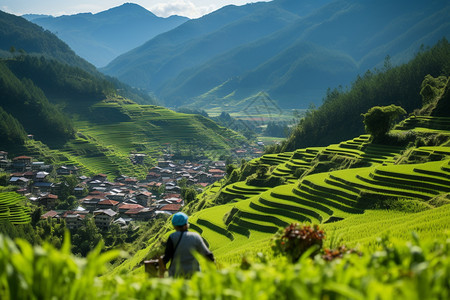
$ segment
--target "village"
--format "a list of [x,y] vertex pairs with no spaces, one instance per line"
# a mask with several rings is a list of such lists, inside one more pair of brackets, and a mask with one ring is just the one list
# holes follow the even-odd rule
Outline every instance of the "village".
[[[141,180],[123,175],[118,176],[112,180],[106,174],[98,174],[88,177],[81,173],[75,165],[62,165],[58,166],[50,165],[27,156],[18,156],[10,159],[7,152],[0,151],[0,171],[10,175],[8,184],[18,187],[16,192],[26,197],[30,203],[42,209],[41,219],[54,218],[60,220],[65,220],[66,226],[69,230],[81,228],[86,218],[93,218],[97,227],[101,230],[108,230],[113,223],[117,224],[122,228],[126,228],[133,221],[148,221],[160,214],[169,215],[179,212],[186,203],[182,196],[182,188],[191,187],[199,194],[203,188],[223,178],[226,174],[226,162],[203,159],[197,162],[183,161],[172,161],[170,155],[166,154],[158,161],[156,166],[149,169],[146,178]],[[73,175],[78,181],[70,192],[72,199],[76,199],[69,209],[61,209],[61,200],[58,196],[62,183],[54,179],[63,178],[68,175]],[[235,159],[241,159],[250,152],[255,155],[260,155],[262,148],[252,147],[247,149],[237,148],[233,152]]]

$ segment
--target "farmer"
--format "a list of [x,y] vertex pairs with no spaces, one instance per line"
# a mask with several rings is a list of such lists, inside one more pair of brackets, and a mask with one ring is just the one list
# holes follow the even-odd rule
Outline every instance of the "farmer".
[[179,212],[172,216],[172,224],[176,231],[169,236],[166,246],[164,255],[160,257],[159,262],[160,277],[163,277],[166,269],[166,265],[170,260],[171,262],[169,269],[169,276],[190,278],[196,271],[200,271],[200,265],[192,253],[197,252],[214,262],[214,257],[212,253],[208,248],[199,234],[188,231],[188,217],[185,213]]

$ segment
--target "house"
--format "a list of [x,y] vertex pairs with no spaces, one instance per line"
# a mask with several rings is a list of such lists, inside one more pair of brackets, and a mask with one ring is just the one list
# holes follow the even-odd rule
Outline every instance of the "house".
[[13,159],[13,168],[17,170],[22,170],[31,169],[32,163],[32,158],[27,156],[18,156]]
[[31,180],[28,179],[24,177],[16,177],[14,176],[10,178],[9,182],[11,185],[15,185],[18,186],[23,189],[27,189],[31,181]]
[[66,175],[77,174],[78,172],[78,168],[75,166],[60,166],[56,171],[58,175],[63,176],[61,175]]
[[48,165],[43,162],[39,162],[40,161],[36,162],[32,162],[32,170],[35,171],[42,171],[51,172],[53,170],[53,166],[52,165]]
[[100,198],[94,197],[89,197],[89,196],[85,198],[82,201],[83,206],[89,211],[92,212],[96,210],[97,208],[97,204],[102,200],[104,199]]
[[164,161],[158,161],[158,167],[162,168],[166,168],[169,167],[169,164],[174,163],[172,161],[168,160]]
[[219,175],[224,176],[226,172],[220,169],[210,169],[209,172],[211,174],[214,176],[215,175]]
[[32,187],[33,192],[36,193],[51,193],[54,189],[55,184],[51,182],[35,182]]
[[11,165],[9,161],[6,159],[0,159],[0,168],[5,170],[8,169],[9,169],[10,165]]
[[168,169],[164,169],[162,170],[161,171],[161,176],[163,180],[165,179],[169,179],[173,178],[173,171]]
[[147,191],[148,192],[141,192],[139,193],[135,196],[137,203],[145,207],[149,205],[149,202],[151,198],[152,193]]
[[166,186],[166,192],[175,193],[181,193],[181,188],[179,186],[167,185]]
[[133,219],[137,221],[147,221],[151,219],[155,216],[155,208],[139,208],[137,209],[133,209],[129,210],[124,214],[126,215]]
[[49,174],[48,172],[40,171],[35,174],[35,179],[34,177],[35,182],[44,182]]
[[156,166],[152,168],[148,171],[152,173],[160,174],[160,173],[162,169],[163,168],[159,167]]
[[83,226],[83,220],[85,219],[86,215],[87,214],[74,213],[70,213],[72,214],[68,214],[65,216],[66,226],[69,230],[76,229],[77,229],[82,226]]
[[121,228],[122,229],[127,229],[128,227],[129,222],[130,224],[131,219],[127,218],[123,218],[121,217],[113,221],[114,224],[118,224]]
[[105,209],[107,210],[98,210],[94,211],[94,216],[95,224],[100,228],[105,229],[109,228],[110,225],[114,219],[114,218],[117,214],[118,213],[110,209]]
[[213,165],[215,168],[225,170],[226,166],[226,163],[223,161],[215,161],[213,164]]
[[199,171],[195,177],[199,182],[210,182],[212,177],[212,174],[207,173],[202,171],[200,171],[200,173]]
[[78,197],[82,196],[84,192],[84,187],[80,186],[78,186],[74,188],[74,195]]
[[177,212],[181,209],[182,205],[180,204],[167,204],[160,208],[159,207],[159,211],[168,213],[173,214]]
[[106,196],[108,199],[120,202],[124,202],[126,198],[126,194],[124,193],[115,193],[111,192],[110,194]]
[[153,172],[149,172],[146,177],[146,181],[150,181],[159,180],[161,177],[160,173]]
[[93,190],[95,188],[102,187],[100,186],[104,183],[102,181],[96,180],[92,180],[88,182],[87,183],[87,184],[90,190]]
[[27,171],[25,172],[24,172],[22,176],[26,178],[27,179],[31,180],[35,177],[35,173],[31,171]]
[[144,208],[142,205],[129,203],[123,203],[123,204],[119,206],[119,210],[118,210],[120,214],[126,214],[124,213],[131,209]]
[[108,209],[112,209],[110,210],[116,211],[118,210],[118,206],[120,203],[120,202],[112,200],[106,199],[104,200],[102,200],[97,203],[97,208],[100,209],[104,209],[102,210]]
[[163,199],[165,200],[172,204],[183,204],[183,199],[182,199],[178,197],[169,197],[171,198],[167,198]]
[[126,178],[124,182],[125,182],[126,185],[131,186],[129,185],[133,186],[137,184],[138,182],[138,180],[134,178]]
[[61,211],[60,211],[51,210],[46,213],[42,215],[41,214],[41,219],[53,218],[57,218],[57,219],[61,218],[60,213],[61,215]]
[[48,194],[44,196],[43,196],[38,199],[39,204],[46,207],[46,209],[50,210],[55,208],[56,207],[56,203],[58,199],[58,196],[53,194]]
[[107,175],[103,174],[98,174],[94,176],[93,175],[92,180],[97,180],[101,182],[103,182],[107,181]]
[[0,160],[8,160],[8,152],[2,151],[0,151]]

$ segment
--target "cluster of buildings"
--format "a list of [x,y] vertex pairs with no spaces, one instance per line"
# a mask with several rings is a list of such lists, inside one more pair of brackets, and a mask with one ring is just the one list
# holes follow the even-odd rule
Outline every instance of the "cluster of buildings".
[[[0,170],[10,173],[9,184],[18,186],[18,192],[24,195],[31,201],[42,207],[45,212],[41,217],[43,219],[50,218],[65,219],[67,228],[74,229],[83,226],[85,218],[92,217],[99,228],[106,229],[114,223],[118,224],[122,227],[126,227],[130,221],[146,221],[160,214],[172,214],[180,210],[184,204],[178,184],[181,180],[186,186],[204,187],[224,177],[225,173],[225,162],[205,160],[196,163],[186,162],[176,162],[169,160],[160,160],[158,165],[149,170],[145,180],[139,180],[125,176],[120,176],[110,181],[107,175],[100,174],[90,177],[83,176],[75,166],[59,166],[47,165],[42,162],[34,161],[32,157],[22,156],[9,159],[6,152],[0,150]],[[55,177],[74,174],[79,182],[72,192],[77,199],[77,208],[72,210],[57,210],[59,202],[58,195],[62,184],[53,182]]]

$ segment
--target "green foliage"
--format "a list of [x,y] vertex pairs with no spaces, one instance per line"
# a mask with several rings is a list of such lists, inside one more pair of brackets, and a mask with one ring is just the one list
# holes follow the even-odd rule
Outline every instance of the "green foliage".
[[8,173],[0,172],[0,186],[7,186],[9,184],[10,174]]
[[440,76],[436,78],[432,77],[431,75],[427,74],[424,80],[421,85],[420,95],[422,96],[422,105],[426,105],[434,101],[442,95],[444,91],[444,89],[447,83],[448,79],[446,76]]
[[[67,119],[58,108],[50,103],[42,91],[30,79],[26,78],[20,79],[13,74],[5,62],[0,61],[0,88],[2,91],[0,98],[1,108],[20,122],[27,132],[33,134],[38,138],[46,141],[65,140],[72,137],[74,133],[74,129],[71,121]],[[14,132],[9,134],[10,138],[17,140],[23,140],[23,129],[13,120],[9,117],[12,121],[8,128],[15,128]]]
[[427,74],[434,76],[447,75],[450,69],[450,43],[445,38],[427,51],[419,52],[413,60],[406,64],[383,71],[378,70],[368,71],[362,76],[358,76],[348,91],[330,90],[320,107],[314,110],[308,110],[305,116],[293,130],[290,136],[280,146],[271,148],[270,152],[284,152],[306,147],[322,146],[348,139],[363,133],[363,127],[361,121],[361,114],[366,112],[373,106],[383,106],[392,104],[401,106],[408,112],[421,107],[421,99],[418,88]]
[[432,209],[434,206],[419,200],[397,199],[386,199],[378,202],[375,207],[378,209],[387,209],[400,211],[405,212],[415,213],[423,211],[430,209]]
[[60,252],[47,243],[40,247],[33,247],[24,240],[17,240],[14,244],[10,239],[0,236],[1,261],[0,265],[1,281],[1,299],[83,299],[93,298],[101,292],[95,284],[96,276],[105,270],[105,264],[118,256],[119,252],[113,251],[100,254],[101,244],[81,263],[70,253],[70,238],[67,233]]
[[93,218],[85,218],[83,222],[83,226],[73,231],[72,236],[73,241],[72,250],[73,253],[82,255],[82,256],[86,257],[90,251],[94,249],[102,240],[102,236],[97,226],[96,226]]
[[78,102],[96,102],[104,98],[104,94],[111,93],[114,89],[114,85],[96,74],[92,74],[80,68],[61,63],[55,60],[46,59],[45,57],[29,56],[25,56],[19,60],[15,59],[9,60],[5,62],[11,71],[19,78],[27,78],[33,81],[33,83],[45,92],[46,96],[50,99],[56,98],[59,103],[63,101],[57,98],[69,99]]
[[197,198],[197,192],[195,189],[195,188],[190,187],[188,188],[182,189],[182,191],[181,195],[184,200],[187,204],[192,202],[193,201]]
[[11,115],[4,111],[2,107],[0,107],[0,143],[4,145],[14,145],[19,144],[19,145],[23,143],[26,137],[26,133],[23,127],[18,120]]
[[191,280],[164,278],[166,279],[149,278],[142,272],[126,272],[109,276],[98,277],[105,269],[105,264],[118,257],[119,253],[115,250],[100,254],[101,246],[92,251],[87,258],[76,258],[70,254],[70,243],[67,235],[60,251],[48,244],[41,247],[33,247],[23,240],[12,241],[0,236],[0,295],[2,299],[80,299],[204,299],[231,298],[246,299],[346,299],[447,299],[449,295],[449,284],[450,247],[449,238],[434,242],[419,240],[415,235],[411,242],[406,243],[382,237],[373,247],[365,249],[362,256],[350,255],[329,262],[319,257],[312,260],[305,257],[295,264],[280,259],[274,260],[262,255],[252,258],[247,256],[245,269],[234,266],[223,267],[219,270],[202,260],[203,272],[195,274]]
[[69,196],[73,195],[74,191],[74,189],[77,185],[79,181],[76,175],[66,175],[68,176],[63,176],[60,180],[60,187],[58,191],[58,198],[62,201],[63,201],[67,200]]
[[21,17],[0,11],[0,49],[7,50],[14,50],[21,49],[22,51],[19,50],[21,57],[25,53],[44,55],[44,56],[53,58],[70,65],[82,68],[92,73],[96,72],[95,67],[90,64],[78,56],[70,49],[68,45],[63,42],[54,34],[47,30],[43,30],[41,27],[30,22]]
[[255,173],[256,174],[256,178],[260,179],[265,178],[267,173],[269,169],[269,166],[265,164],[259,164]]
[[313,247],[313,250],[308,252],[311,256],[315,255],[321,249],[325,235],[322,229],[321,230],[317,224],[311,226],[309,225],[302,225],[297,223],[293,223],[287,227],[279,230],[273,239],[273,244],[272,248],[276,254],[282,254],[287,256],[291,262],[295,263],[299,260],[301,256]]
[[406,114],[406,111],[402,107],[394,105],[384,106],[383,107],[377,106],[370,108],[367,113],[363,114],[365,127],[367,133],[370,133],[373,137],[374,141],[378,141],[387,135],[390,129],[392,129],[395,123],[399,116]]
[[288,135],[289,131],[289,130],[288,126],[284,124],[280,124],[275,122],[269,122],[267,125],[266,129],[264,131],[263,135],[267,136],[276,137],[285,137]]

